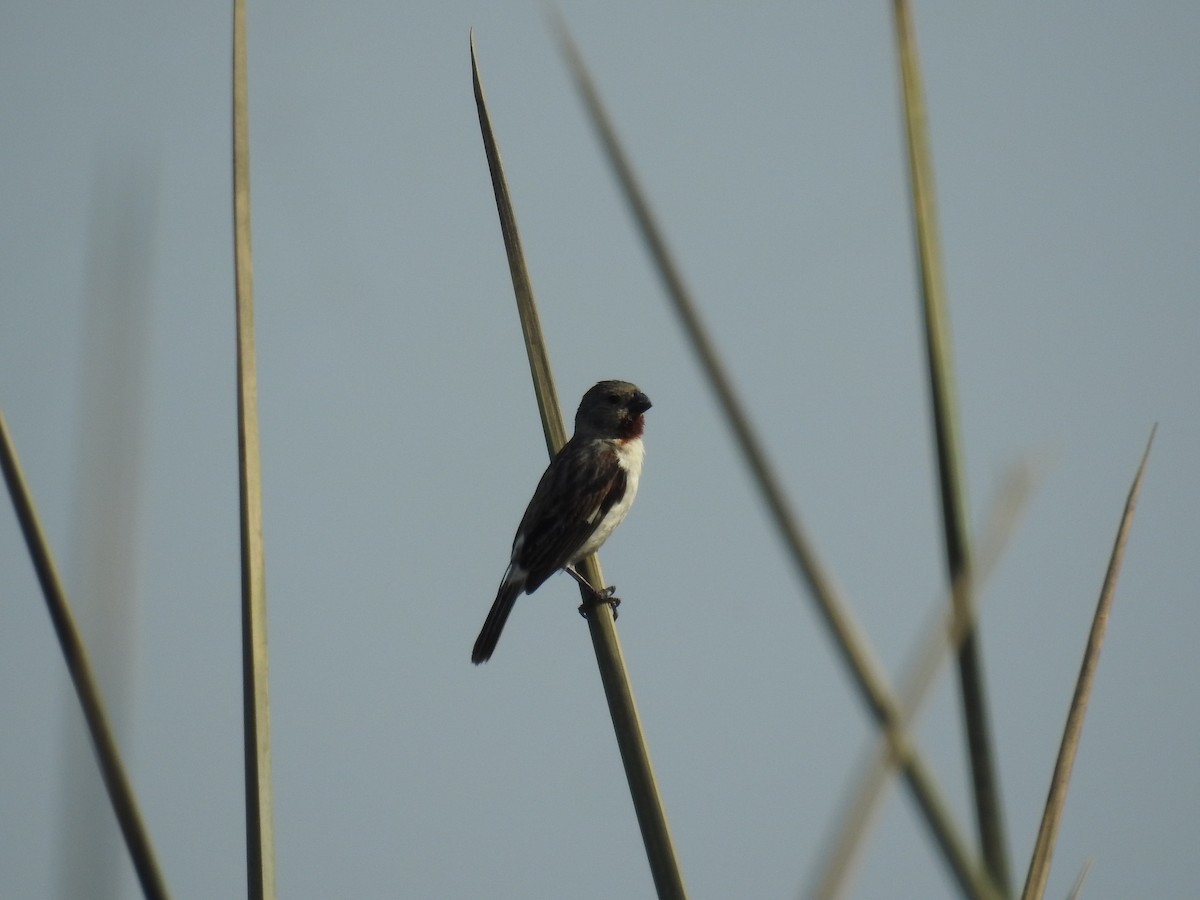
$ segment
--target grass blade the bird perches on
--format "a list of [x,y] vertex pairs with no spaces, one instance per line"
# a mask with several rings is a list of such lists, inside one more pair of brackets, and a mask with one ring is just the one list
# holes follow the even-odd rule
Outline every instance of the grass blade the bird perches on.
[[233,154],[234,239],[236,296],[238,431],[241,547],[244,740],[248,897],[252,900],[271,900],[275,895],[268,677],[267,627],[262,536],[261,477],[258,431],[256,374],[253,326],[253,298],[250,217],[248,113],[244,0],[234,0],[233,35]]
[[807,584],[871,715],[888,735],[914,797],[960,887],[970,897],[991,897],[995,892],[974,861],[937,790],[933,778],[908,735],[899,728],[898,705],[860,627],[785,500],[781,486],[721,364],[659,229],[579,53],[560,16],[554,22],[564,53],[601,142],[682,323],[766,503],[800,573]]
[[129,782],[121,763],[87,654],[75,624],[47,542],[26,484],[2,413],[0,413],[0,463],[18,521],[25,539],[69,673],[78,695],[104,782],[144,895],[148,898],[167,898],[167,892]]
[[[821,900],[832,900],[843,895],[848,888],[849,877],[858,858],[891,772],[896,763],[887,740],[881,736],[872,750],[863,771],[854,782],[853,795],[838,817],[838,823],[829,851],[821,854],[822,865],[809,896]],[[904,727],[912,727],[923,701],[928,695],[948,656],[959,648],[963,636],[969,632],[972,620],[962,616],[948,602],[939,605],[935,623],[923,630],[923,638],[900,684],[901,713]],[[1031,479],[1027,467],[1021,467],[1007,478],[989,515],[980,545],[980,560],[969,574],[975,581],[971,591],[977,596],[999,560],[1031,491]]]
[[1125,547],[1144,472],[1156,430],[1157,425],[1152,430],[1127,498],[1086,645],[1079,675],[1069,711],[1044,810],[1022,895],[1022,900],[1040,900],[1045,889],[1058,828],[1101,649],[1103,642]]
[[[621,652],[611,608],[606,604],[588,604],[587,619],[614,729],[657,893],[660,898],[682,898],[686,895]],[[549,454],[552,458],[567,439],[552,379],[533,294],[520,245],[517,226],[483,94],[472,33],[471,50],[473,84],[482,135],[493,186],[529,361]],[[604,583],[596,555],[590,556],[578,568],[590,584],[603,587]],[[581,586],[581,595],[586,602],[589,598]]]
[[517,307],[546,442],[552,456],[567,440],[566,433],[536,308],[506,181],[503,176],[499,154],[490,125],[476,63],[473,31],[470,40],[474,90],[488,164],[494,189],[502,233],[517,303]]
[[[930,387],[949,584],[958,584],[963,589],[952,592],[952,601],[960,616],[971,620],[970,552],[963,483],[963,470],[954,399],[952,365],[939,253],[927,128],[917,55],[907,0],[896,0],[894,8],[909,162],[912,203],[920,273]],[[986,695],[980,646],[974,630],[967,630],[959,649],[960,690],[982,853],[994,883],[1007,895],[1011,880]]]

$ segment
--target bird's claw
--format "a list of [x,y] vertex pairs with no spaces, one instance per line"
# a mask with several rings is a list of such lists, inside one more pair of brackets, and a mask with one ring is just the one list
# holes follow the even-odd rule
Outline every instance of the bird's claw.
[[617,609],[621,603],[620,599],[615,596],[615,586],[610,586],[602,590],[592,590],[592,600],[581,604],[578,609],[580,615],[586,619],[589,609],[604,604],[608,605],[612,610],[614,621],[618,618]]

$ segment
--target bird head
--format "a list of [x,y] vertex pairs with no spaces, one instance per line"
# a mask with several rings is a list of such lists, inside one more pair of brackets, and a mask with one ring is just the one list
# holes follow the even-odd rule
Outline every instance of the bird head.
[[575,434],[580,435],[613,438],[628,440],[641,436],[644,425],[643,413],[653,405],[648,397],[633,384],[628,382],[612,380],[599,382],[587,391],[581,401],[575,419]]

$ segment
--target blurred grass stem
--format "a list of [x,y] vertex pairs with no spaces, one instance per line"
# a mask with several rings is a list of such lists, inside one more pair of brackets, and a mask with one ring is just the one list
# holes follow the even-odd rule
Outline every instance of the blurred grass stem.
[[[67,572],[68,589],[76,598],[77,624],[88,645],[96,679],[105,696],[107,719],[117,741],[123,744],[133,717],[138,652],[140,563],[144,547],[141,536],[146,483],[147,401],[153,379],[147,376],[152,332],[152,279],[157,165],[155,159],[124,152],[101,157],[94,174],[81,354],[79,424]],[[67,699],[55,866],[58,897],[116,897],[124,883],[126,851],[112,825],[111,803],[96,775],[94,752],[74,695]]]

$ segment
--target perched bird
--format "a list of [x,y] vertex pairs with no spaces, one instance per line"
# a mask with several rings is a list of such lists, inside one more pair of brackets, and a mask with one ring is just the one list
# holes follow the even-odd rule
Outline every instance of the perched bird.
[[636,495],[644,456],[643,442],[644,412],[652,407],[649,398],[634,385],[623,381],[601,381],[585,393],[576,413],[574,434],[552,460],[543,475],[526,510],[513,542],[509,565],[472,652],[472,663],[479,664],[490,658],[519,594],[533,592],[554,573],[562,568],[589,590],[597,602],[615,602],[612,587],[598,592],[574,569],[574,565],[596,551],[625,517]]

